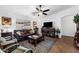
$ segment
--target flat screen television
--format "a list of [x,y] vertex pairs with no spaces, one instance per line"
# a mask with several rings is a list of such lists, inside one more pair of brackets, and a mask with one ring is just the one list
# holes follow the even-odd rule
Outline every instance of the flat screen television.
[[52,27],[52,22],[44,22],[43,26],[46,27]]

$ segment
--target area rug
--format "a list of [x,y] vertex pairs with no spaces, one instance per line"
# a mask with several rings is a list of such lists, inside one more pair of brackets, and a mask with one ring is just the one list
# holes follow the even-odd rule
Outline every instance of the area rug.
[[28,48],[32,49],[33,51],[33,53],[49,53],[50,49],[52,48],[56,41],[55,39],[48,37],[43,38],[46,39],[38,44],[36,45],[38,46],[34,47],[35,46],[29,43],[28,43],[27,39],[26,41],[19,42],[20,45],[25,47]]

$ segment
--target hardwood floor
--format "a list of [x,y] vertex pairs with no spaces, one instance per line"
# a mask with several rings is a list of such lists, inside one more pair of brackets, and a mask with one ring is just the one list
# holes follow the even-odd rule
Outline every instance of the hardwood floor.
[[79,51],[79,49],[75,48],[74,43],[74,38],[70,37],[63,36],[60,40],[59,38],[58,40],[55,44],[50,51],[51,54],[52,52],[55,53],[78,53]]

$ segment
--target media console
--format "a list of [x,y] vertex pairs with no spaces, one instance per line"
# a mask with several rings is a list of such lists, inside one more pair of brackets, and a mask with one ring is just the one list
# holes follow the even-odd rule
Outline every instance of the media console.
[[55,28],[49,27],[42,27],[41,31],[43,36],[46,36],[55,37]]

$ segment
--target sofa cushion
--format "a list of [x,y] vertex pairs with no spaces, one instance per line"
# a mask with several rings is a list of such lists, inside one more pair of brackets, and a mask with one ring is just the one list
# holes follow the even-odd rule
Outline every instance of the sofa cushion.
[[24,36],[28,34],[27,32],[21,32],[21,36]]

